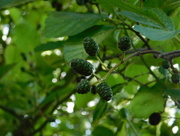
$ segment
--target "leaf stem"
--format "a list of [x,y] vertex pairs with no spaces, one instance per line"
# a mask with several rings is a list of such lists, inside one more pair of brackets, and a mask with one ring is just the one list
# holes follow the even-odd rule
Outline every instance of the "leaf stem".
[[120,62],[118,63],[108,71],[108,73],[101,79],[104,80],[117,68],[125,61],[123,60],[125,55],[125,52],[123,52],[122,57]]
[[109,70],[101,60],[96,54],[97,61],[98,60],[105,69],[105,70],[109,71]]

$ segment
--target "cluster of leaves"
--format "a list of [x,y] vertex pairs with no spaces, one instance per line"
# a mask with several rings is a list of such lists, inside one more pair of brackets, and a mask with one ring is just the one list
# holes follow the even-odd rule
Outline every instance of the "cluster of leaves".
[[[128,135],[145,136],[152,135],[163,136],[180,135],[179,131],[175,132],[171,129],[180,126],[180,113],[179,109],[180,93],[179,75],[180,57],[179,37],[180,27],[179,20],[180,8],[179,10],[180,3],[176,0],[99,0],[53,0],[45,1],[41,0],[37,1],[33,0],[0,0],[0,7],[0,96],[1,100],[0,105],[0,114],[1,118],[0,125],[1,135],[27,136],[32,135],[72,135],[115,136]],[[172,115],[174,119],[172,123],[171,119]],[[170,113],[173,109],[174,113]],[[89,44],[92,43],[93,47]],[[100,96],[96,95],[97,92]]]

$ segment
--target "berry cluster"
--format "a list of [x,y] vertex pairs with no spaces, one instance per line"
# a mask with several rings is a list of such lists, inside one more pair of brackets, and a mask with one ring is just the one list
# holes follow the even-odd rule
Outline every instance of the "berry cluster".
[[[81,94],[85,94],[91,91],[96,90],[96,91],[103,100],[108,101],[112,99],[113,95],[112,89],[111,88],[109,84],[108,86],[108,83],[104,81],[105,79],[98,78],[95,76],[96,77],[98,81],[92,84],[89,83],[91,82],[87,79],[82,79],[77,85],[75,89],[77,93]],[[71,60],[71,64],[70,64],[72,69],[79,74],[85,76],[95,75],[93,72],[93,65],[89,62],[86,60],[78,58]],[[97,55],[99,52],[99,47],[97,43],[97,42],[93,41],[95,40],[89,37],[85,37],[87,38],[84,38],[83,43],[84,49],[89,56],[95,56],[106,69],[107,70],[109,70],[103,63]],[[131,48],[131,40],[129,37],[125,36],[119,39],[118,45],[119,49],[123,51],[123,52]],[[91,89],[94,88],[96,89]]]

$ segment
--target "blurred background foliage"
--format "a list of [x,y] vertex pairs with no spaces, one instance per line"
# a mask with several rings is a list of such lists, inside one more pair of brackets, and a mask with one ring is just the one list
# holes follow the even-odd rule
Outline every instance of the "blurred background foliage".
[[[128,29],[123,23],[132,26],[142,23],[144,27],[151,26],[144,20],[147,18],[138,18],[148,16],[146,11],[155,8],[161,9],[164,12],[157,11],[152,13],[158,16],[162,13],[164,18],[159,19],[165,20],[164,25],[172,28],[172,30],[157,29],[162,33],[156,35],[159,40],[154,40],[153,37],[145,37],[148,32],[144,34],[143,38],[147,41],[151,48],[157,51],[166,52],[180,50],[180,38],[178,34],[180,27],[179,19],[180,17],[180,2],[176,0],[127,0],[128,4],[132,5],[132,9],[117,5],[115,0],[109,1],[111,5],[105,0],[18,0],[0,0],[0,118],[0,135],[5,136],[102,136],[171,136],[180,135],[180,89],[180,85],[172,83],[170,79],[171,75],[169,71],[161,67],[162,58],[155,58],[150,54],[132,58],[123,64],[105,80],[111,86],[114,95],[112,100],[108,102],[103,101],[96,92],[90,92],[84,95],[78,94],[74,91],[76,85],[83,77],[71,70],[69,63],[73,58],[82,58],[87,59],[93,64],[99,77],[103,77],[106,73],[98,62],[94,57],[90,57],[86,54],[82,45],[83,38],[88,36],[93,37],[100,47],[100,51],[99,55],[102,60],[108,67],[112,67],[119,62],[119,57],[122,52],[117,48],[117,42],[119,38],[127,34],[130,36],[133,42],[133,49],[126,53],[128,55],[137,50],[142,50],[147,48],[146,43],[133,31]],[[148,118],[154,112],[160,112],[163,120],[156,126],[149,125]],[[179,69],[180,61],[180,56],[173,60],[174,67]],[[112,10],[113,4],[119,8],[115,14]],[[144,8],[143,13],[138,14],[138,7]],[[159,37],[166,31],[169,35],[163,35],[166,39]],[[95,80],[91,75],[88,79],[92,82]],[[132,13],[139,15],[136,17],[131,17]],[[154,26],[153,30],[158,26]]]

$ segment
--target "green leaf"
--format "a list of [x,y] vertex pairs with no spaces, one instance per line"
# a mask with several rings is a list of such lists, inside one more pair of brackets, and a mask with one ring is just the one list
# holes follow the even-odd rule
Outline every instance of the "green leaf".
[[14,68],[15,64],[11,64],[7,65],[4,65],[0,67],[0,79],[8,72],[13,68]]
[[159,28],[163,28],[160,26],[159,25],[156,21],[150,19],[149,17],[143,16],[139,14],[128,11],[121,11],[119,14],[127,17],[133,20],[142,24],[143,24],[155,27]]
[[97,0],[100,5],[102,6],[107,10],[113,13],[114,13],[114,10],[116,7],[120,9],[120,10],[124,10],[136,14],[136,18],[138,14],[138,16],[142,16],[141,21],[142,19],[142,18],[146,18],[153,21],[154,23],[155,21],[156,27],[163,29],[165,29],[165,27],[163,23],[160,19],[158,15],[154,12],[151,10],[142,9],[142,8],[135,6],[129,3],[125,2],[121,0]]
[[133,117],[144,118],[148,118],[151,113],[158,112],[162,112],[164,108],[164,104],[165,100],[164,100],[162,91],[163,87],[159,84],[157,82],[157,84],[150,88],[149,88],[142,86],[141,87],[131,102],[128,108],[129,108],[130,112],[135,116]]
[[51,50],[62,47],[63,46],[63,42],[59,41],[55,42],[49,42],[36,47],[35,50],[37,52],[46,51],[47,50]]
[[64,57],[66,62],[70,62],[72,59],[79,58],[87,58],[88,56],[84,49],[85,48],[81,45],[78,45],[74,46],[64,46],[64,50],[63,51]]
[[132,28],[135,30],[139,32],[143,35],[149,38],[150,39],[154,40],[159,41],[167,40],[172,38],[179,33],[180,33],[180,29],[172,31],[169,31],[157,29],[148,27],[140,26],[141,25],[136,25]]
[[92,136],[115,136],[115,135],[112,130],[106,127],[102,126],[99,126],[95,127],[95,128],[92,133]]
[[163,26],[162,26],[155,20],[146,15],[146,16],[142,14],[139,14],[128,11],[121,11],[119,14],[123,15],[137,22],[150,26],[163,29],[164,27],[167,30],[173,31],[174,30],[174,26],[173,22],[162,10],[153,8],[151,8],[150,7],[149,12],[152,11],[157,15],[161,22],[162,22]]
[[96,14],[84,13],[85,14],[81,13],[65,12],[52,12],[47,18],[45,22],[45,26],[44,35],[48,37],[55,37],[70,36],[75,35],[93,26],[99,21],[104,18],[106,18],[106,16]]
[[16,25],[14,29],[14,41],[18,47],[19,48],[24,52],[28,52],[33,50],[40,42],[39,36],[37,30],[29,23],[21,23],[23,24]]
[[167,94],[168,95],[173,99],[180,100],[180,89],[168,89],[164,90],[164,92],[165,96]]
[[151,8],[153,9],[149,9],[151,10],[155,13],[157,14],[161,21],[164,25],[166,29],[166,30],[173,31],[174,29],[174,24],[172,20],[169,16],[168,17],[164,11],[163,13],[163,10],[156,8]]
[[106,101],[100,99],[100,100],[96,107],[94,111],[93,118],[93,122],[96,122],[104,116],[107,110],[107,107],[108,105]]
[[16,6],[27,3],[27,2],[34,1],[32,0],[1,0],[0,3],[0,9],[5,8]]

